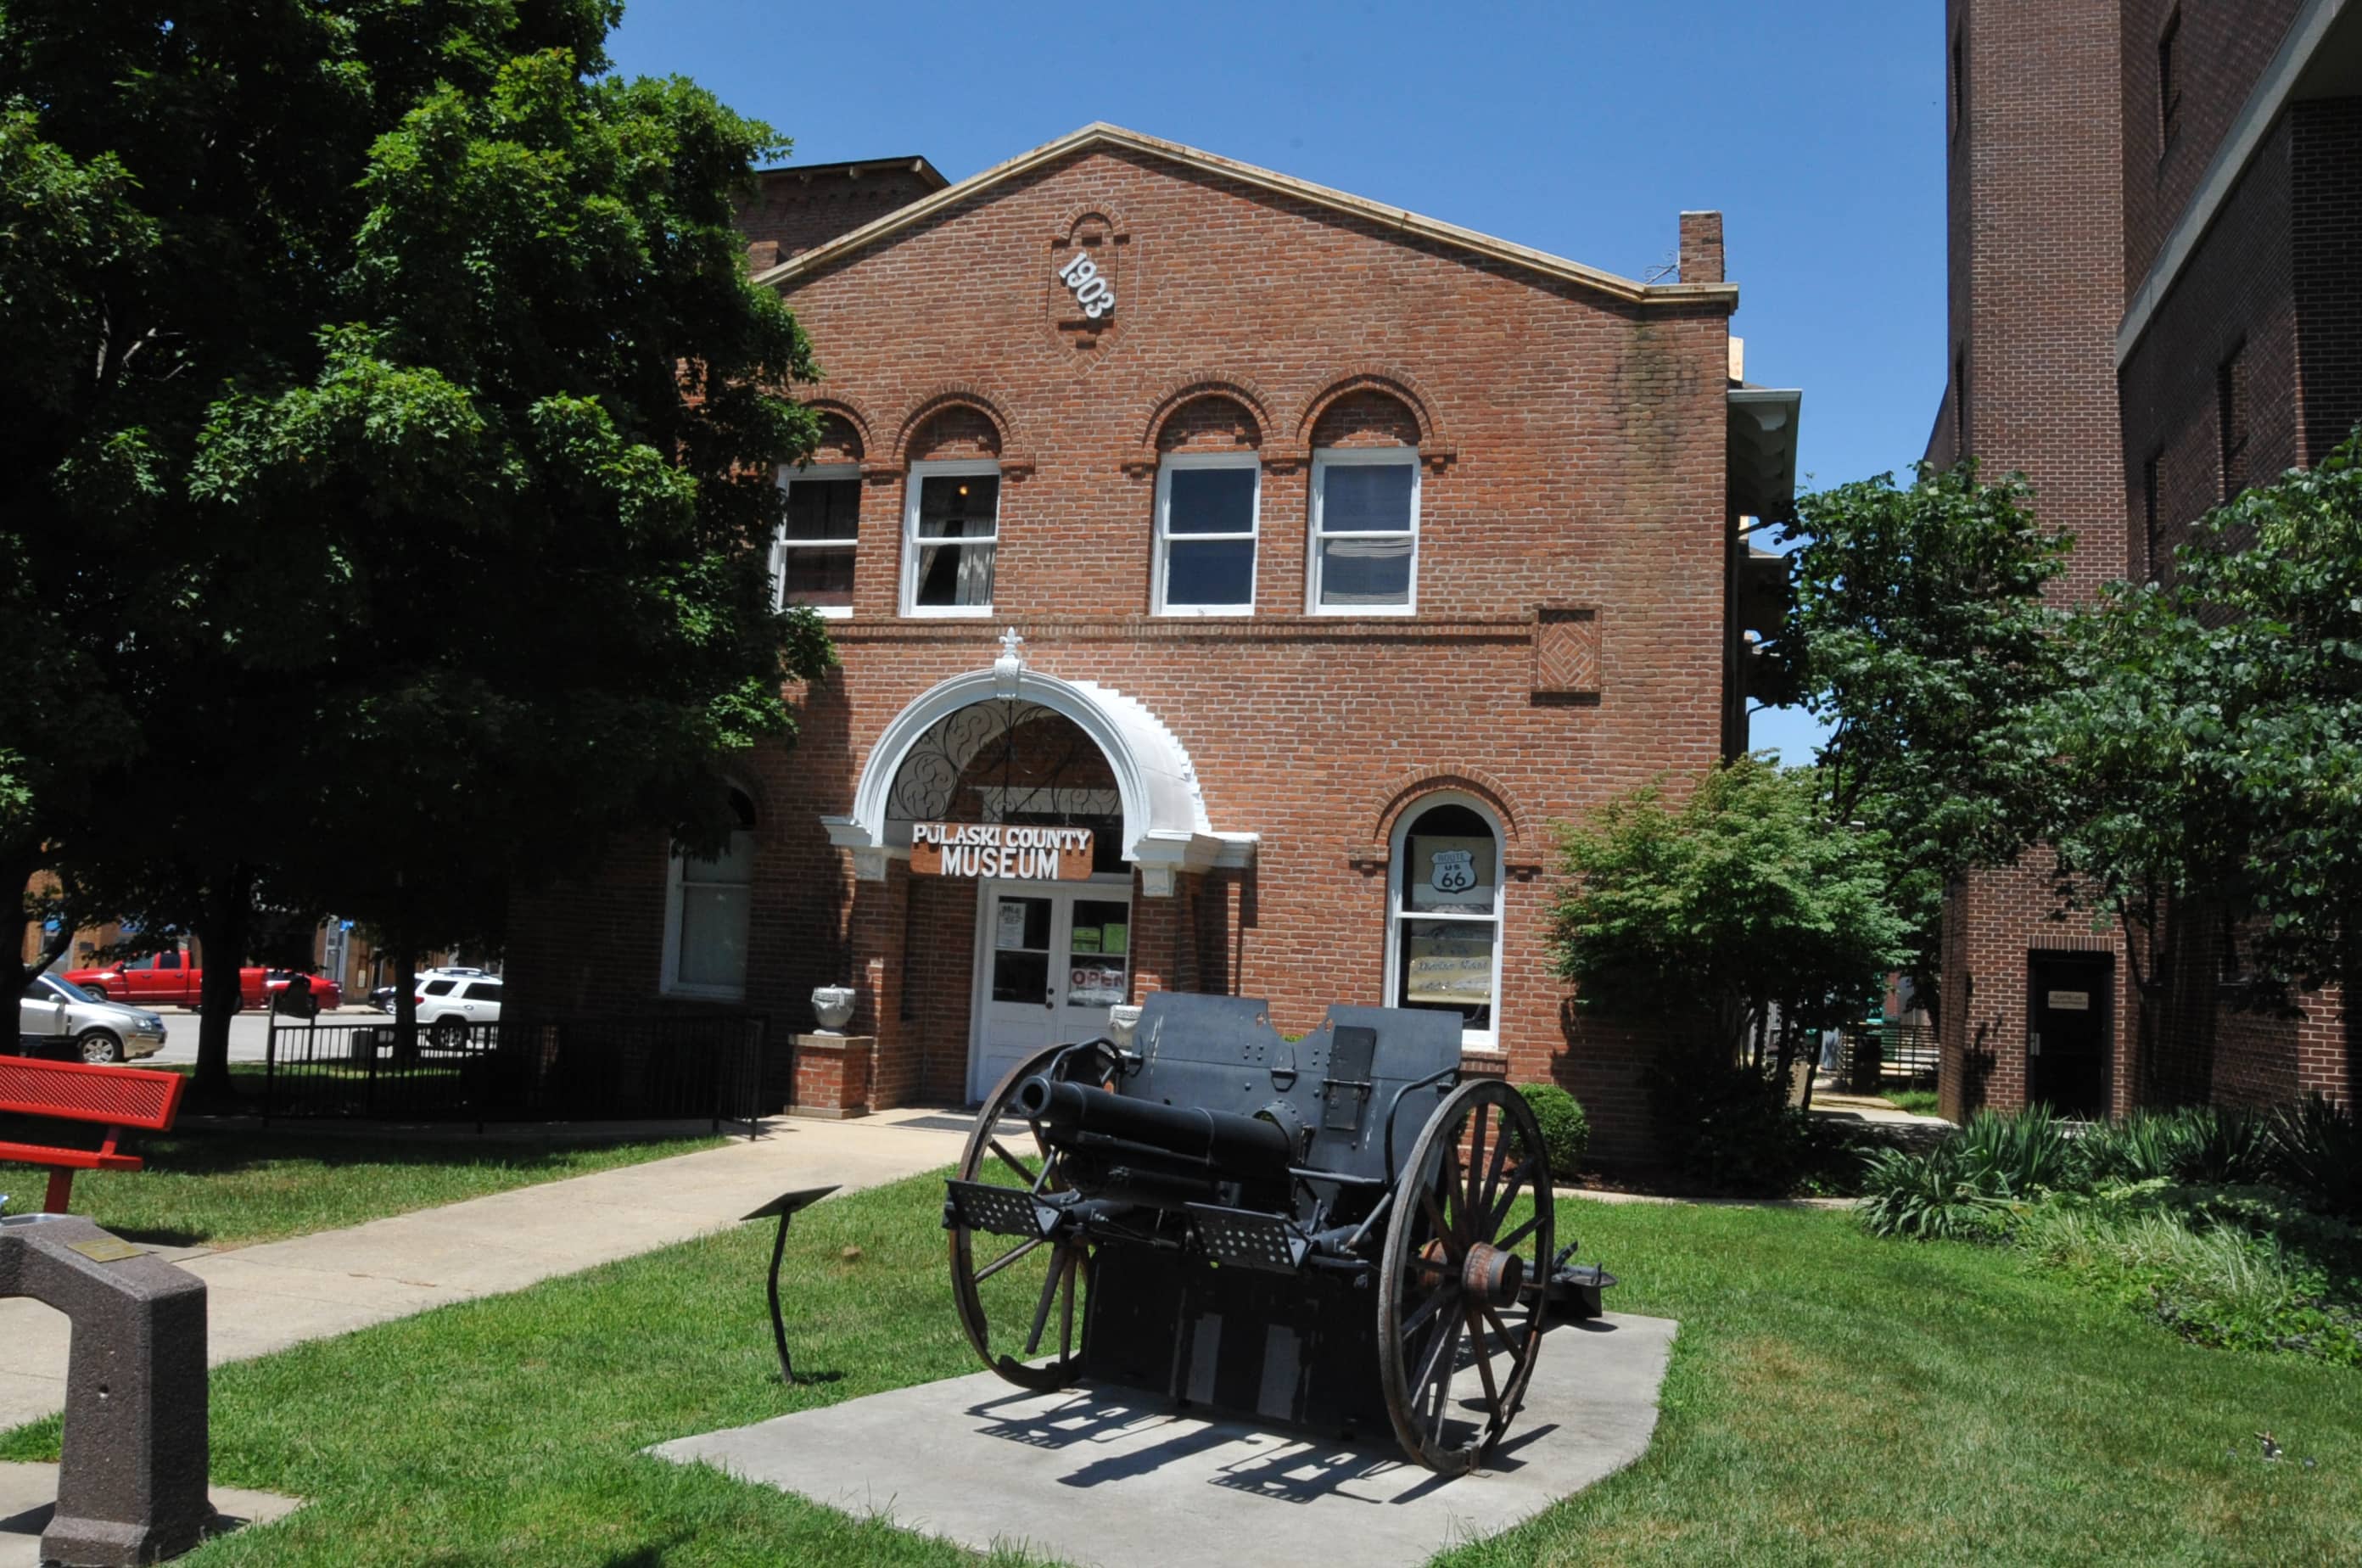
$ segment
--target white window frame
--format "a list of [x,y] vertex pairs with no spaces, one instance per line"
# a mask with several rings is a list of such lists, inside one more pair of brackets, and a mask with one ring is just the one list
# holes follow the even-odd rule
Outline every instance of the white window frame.
[[[744,976],[736,987],[686,983],[679,978],[681,922],[684,900],[684,874],[689,856],[678,845],[668,846],[668,867],[659,990],[662,995],[720,1000],[743,1000],[745,994]],[[751,945],[753,876],[750,869],[748,907],[749,940]],[[755,835],[760,819],[755,823],[733,828],[732,832]],[[751,791],[737,791],[752,801]]]
[[[985,618],[994,614],[994,605],[967,606],[956,605],[922,606],[915,602],[921,542],[918,530],[924,479],[934,477],[988,476],[1002,480],[1001,466],[997,458],[913,461],[909,465],[906,476],[902,558],[900,593],[900,613],[903,617]],[[996,592],[998,581],[999,529],[1005,498],[1005,492],[997,493],[995,532],[989,542],[994,546]],[[986,543],[981,538],[966,541],[969,543]],[[936,540],[936,544],[961,542]]]
[[[1400,997],[1403,930],[1409,920],[1438,920],[1465,923],[1489,923],[1494,927],[1491,1029],[1462,1028],[1462,1051],[1499,1053],[1505,999],[1502,988],[1510,880],[1506,864],[1506,841],[1497,814],[1480,799],[1461,791],[1439,790],[1419,795],[1399,814],[1391,833],[1385,955],[1384,1006],[1403,1006]],[[1412,825],[1430,810],[1446,804],[1472,810],[1487,826],[1495,841],[1496,909],[1488,915],[1407,910],[1404,883],[1409,870],[1407,845]]]
[[[1159,615],[1202,617],[1247,617],[1255,613],[1255,597],[1259,591],[1260,547],[1261,456],[1256,452],[1234,453],[1168,453],[1160,461],[1156,484],[1153,613]],[[1176,536],[1190,543],[1245,541],[1252,546],[1249,596],[1243,604],[1223,605],[1173,604],[1166,600],[1170,548],[1175,537],[1169,530],[1172,472],[1187,469],[1241,469],[1253,470],[1255,476],[1248,530],[1243,533],[1192,534]]]
[[[858,568],[857,536],[828,540],[789,540],[784,519],[775,537],[771,566],[775,611],[789,609],[784,601],[787,554],[791,550],[829,548],[855,550],[856,557],[856,583]],[[861,469],[858,463],[814,464],[800,468],[786,463],[778,464],[775,480],[784,495],[795,482],[804,480],[860,481]],[[852,605],[839,606],[807,606],[825,618],[848,618],[854,613]]]
[[[1414,615],[1417,612],[1422,475],[1418,450],[1407,447],[1316,448],[1313,454],[1309,526],[1307,563],[1307,613],[1358,617]],[[1398,464],[1410,468],[1412,480],[1409,502],[1408,532],[1410,553],[1407,602],[1398,605],[1326,605],[1321,602],[1322,554],[1319,547],[1323,538],[1399,538],[1397,532],[1360,530],[1323,536],[1326,473],[1330,467]]]

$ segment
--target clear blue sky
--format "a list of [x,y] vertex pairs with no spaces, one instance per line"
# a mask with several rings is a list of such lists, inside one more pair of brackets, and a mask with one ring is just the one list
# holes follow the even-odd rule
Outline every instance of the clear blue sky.
[[[1809,488],[1899,468],[1920,455],[1940,395],[1945,369],[1941,7],[1902,0],[1816,0],[1791,6],[1702,0],[1678,6],[1515,6],[1209,4],[1140,10],[1120,4],[765,6],[746,0],[631,0],[611,52],[626,73],[685,73],[795,139],[795,160],[814,162],[917,153],[955,181],[1087,123],[1100,119],[1280,171],[1634,277],[1672,259],[1680,209],[1721,208],[1750,381],[1805,389],[1800,469]],[[1752,739],[1803,761],[1815,731],[1800,713],[1758,716]]]

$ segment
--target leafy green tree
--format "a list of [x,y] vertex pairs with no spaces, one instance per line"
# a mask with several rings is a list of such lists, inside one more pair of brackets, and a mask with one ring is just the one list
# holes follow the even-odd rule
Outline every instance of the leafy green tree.
[[0,183],[86,217],[35,278],[38,362],[0,387],[1,526],[0,615],[25,604],[71,606],[72,642],[0,627],[0,651],[67,646],[83,662],[49,681],[102,708],[88,731],[110,748],[72,784],[2,761],[28,841],[108,883],[176,899],[209,955],[198,1090],[226,1089],[226,1024],[258,900],[424,931],[451,922],[455,900],[495,907],[508,886],[572,866],[621,824],[656,813],[698,841],[723,815],[715,770],[732,752],[790,729],[782,682],[818,675],[833,656],[816,619],[772,611],[764,555],[781,508],[770,465],[810,451],[816,423],[781,391],[817,375],[808,343],[776,296],[750,286],[731,218],[753,165],[784,145],[686,81],[616,81],[602,50],[619,8],[606,0],[198,0],[193,4],[0,4]]
[[1745,1054],[1784,1091],[1794,1060],[1824,1029],[1852,1020],[1909,951],[1910,926],[1891,898],[1882,835],[1833,820],[1813,769],[1781,770],[1752,755],[1712,769],[1676,804],[1661,785],[1647,786],[1599,807],[1587,823],[1561,830],[1558,889],[1551,915],[1555,973],[1576,985],[1582,1004],[1611,1015],[1659,1019],[1695,1001],[1713,1021],[1710,1051],[1726,1064]]
[[1946,470],[1922,464],[1907,488],[1888,474],[1803,496],[1783,538],[1794,538],[1791,613],[1773,649],[1806,708],[1832,724],[1816,760],[1837,818],[1864,824],[1882,835],[1896,900],[1914,928],[1910,966],[1923,999],[1937,997],[1943,896],[1968,869],[2014,859],[2045,817],[2050,784],[2044,756],[2026,741],[2030,716],[2058,682],[2057,635],[2063,613],[2044,598],[2072,549],[2071,536],[2042,526],[2022,477],[1985,484],[1971,461]]
[[2059,776],[2063,801],[2054,834],[2061,871],[2081,902],[2115,917],[2125,929],[2135,980],[2152,998],[2176,987],[2176,922],[2204,921],[2255,1005],[2286,1004],[2293,990],[2355,977],[2362,930],[2362,436],[2356,436],[2317,466],[2251,490],[2201,521],[2160,582],[2119,586],[2075,623],[2064,646],[2069,677],[2043,709],[2036,736]]
[[[107,315],[105,279],[127,253],[152,244],[152,226],[132,204],[133,180],[120,160],[105,154],[79,159],[43,140],[32,111],[12,97],[0,98],[0,341],[9,345],[9,374],[0,380],[0,886],[8,899],[0,926],[0,999],[17,997],[28,978],[58,959],[83,912],[54,871],[59,845],[87,822],[89,779],[133,748],[130,719],[99,671],[105,641],[93,613],[110,589],[75,569],[77,558],[117,543],[114,515],[138,503],[109,444],[67,438],[94,378],[104,379],[108,366],[92,348],[92,327]],[[32,966],[23,964],[27,925],[49,921],[58,925]],[[47,460],[40,500],[27,496],[30,455]]]

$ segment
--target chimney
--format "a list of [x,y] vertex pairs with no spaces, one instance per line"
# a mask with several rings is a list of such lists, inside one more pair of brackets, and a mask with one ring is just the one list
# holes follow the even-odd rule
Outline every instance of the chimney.
[[1681,214],[1678,281],[1683,283],[1720,283],[1725,282],[1722,214],[1718,211],[1685,211]]

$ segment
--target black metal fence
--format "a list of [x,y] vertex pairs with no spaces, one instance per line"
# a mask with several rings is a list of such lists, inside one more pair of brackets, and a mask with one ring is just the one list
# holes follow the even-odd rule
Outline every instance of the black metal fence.
[[757,1013],[515,1017],[469,1025],[447,1019],[405,1034],[391,1019],[368,1022],[272,1020],[263,1075],[264,1118],[333,1118],[432,1121],[696,1120],[756,1123],[761,1117],[767,1019]]
[[1872,1021],[1848,1026],[1844,1032],[1843,1083],[1849,1092],[1875,1094],[1883,1084],[1899,1080],[1916,1085],[1933,1086],[1938,1078],[1939,1052],[1934,1029],[1926,1025],[1889,1021]]

